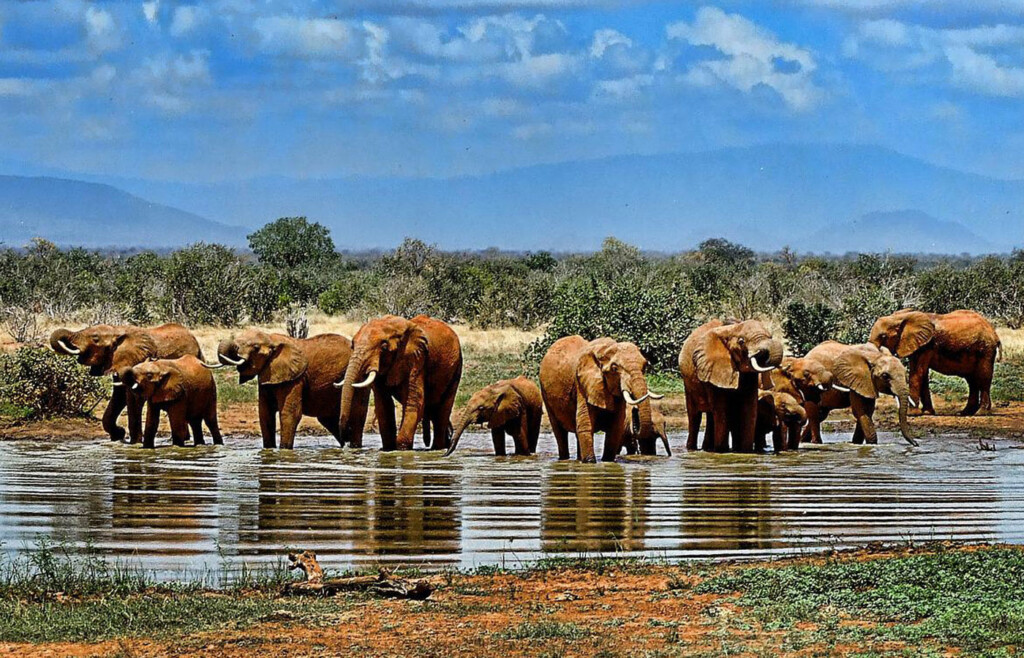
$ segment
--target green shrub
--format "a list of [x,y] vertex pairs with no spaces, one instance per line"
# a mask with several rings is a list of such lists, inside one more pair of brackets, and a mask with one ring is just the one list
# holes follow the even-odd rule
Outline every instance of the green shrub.
[[793,301],[786,308],[783,326],[789,348],[796,356],[803,356],[815,346],[836,336],[839,325],[839,320],[837,312],[822,302],[817,302],[810,304],[798,301]]
[[9,415],[13,413],[34,418],[66,417],[87,415],[107,394],[100,378],[90,376],[86,369],[71,359],[44,348],[23,347],[13,352],[0,355],[0,403]]
[[245,316],[246,279],[242,262],[231,249],[220,245],[199,243],[172,253],[167,266],[167,292],[165,316],[193,324],[234,326],[238,324]]

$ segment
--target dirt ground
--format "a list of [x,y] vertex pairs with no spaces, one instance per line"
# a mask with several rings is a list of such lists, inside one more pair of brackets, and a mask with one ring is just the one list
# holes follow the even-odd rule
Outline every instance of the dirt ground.
[[[876,641],[864,646],[846,645],[789,647],[784,644],[785,631],[754,626],[735,605],[731,594],[698,594],[691,589],[704,578],[694,566],[651,566],[638,570],[611,565],[604,569],[560,569],[488,575],[447,574],[430,577],[436,588],[429,601],[358,599],[335,616],[307,618],[293,613],[275,613],[253,627],[201,633],[168,639],[123,639],[98,643],[0,644],[0,656],[243,656],[280,657],[353,655],[374,657],[409,656],[441,656],[464,657],[578,656],[777,655],[784,646],[786,656],[847,655],[861,651],[912,652],[923,647]],[[903,556],[925,549],[876,547],[838,555],[841,560],[867,560]],[[837,556],[781,559],[761,566],[818,563]],[[864,622],[841,618],[839,625],[856,626]],[[933,646],[936,655],[951,655],[956,652]],[[707,568],[713,574],[732,565]]]
[[[1024,402],[996,403],[991,414],[960,418],[957,414],[962,407],[961,401],[948,402],[936,398],[937,416],[911,416],[911,427],[926,435],[956,434],[983,437],[1024,438]],[[36,421],[0,421],[0,440],[93,440],[106,438],[98,418],[79,418]],[[259,427],[256,403],[233,403],[223,405],[219,411],[219,420],[222,432],[227,439],[259,440]],[[670,433],[685,431],[687,424],[683,395],[668,395],[656,404],[665,416]],[[876,420],[883,431],[898,431],[895,405],[891,399],[882,399],[876,412]],[[848,411],[832,412],[826,424],[826,431],[852,431],[853,421]],[[298,430],[301,435],[324,435],[325,431],[314,418],[304,418]],[[164,417],[160,436],[166,441],[170,435]],[[372,431],[372,411],[368,419],[367,431]],[[546,415],[543,424],[543,431],[549,431]],[[121,426],[127,422],[122,414]]]

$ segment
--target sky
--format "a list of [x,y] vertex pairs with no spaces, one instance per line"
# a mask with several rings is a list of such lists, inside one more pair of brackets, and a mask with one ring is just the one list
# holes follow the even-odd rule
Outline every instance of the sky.
[[195,4],[161,1],[0,0],[0,160],[8,174],[36,167],[162,181],[222,181],[267,176],[318,178],[354,175],[440,177],[485,173],[534,164],[598,158],[610,155],[702,151],[755,144],[800,142],[874,144],[945,166],[1001,178],[1024,179],[1024,0],[818,0],[678,2],[587,0],[208,0]]

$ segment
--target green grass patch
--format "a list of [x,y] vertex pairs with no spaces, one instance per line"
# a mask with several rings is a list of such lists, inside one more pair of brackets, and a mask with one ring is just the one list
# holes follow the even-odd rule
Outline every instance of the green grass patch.
[[[1004,362],[996,364],[991,394],[994,402],[1024,401],[1024,364]],[[929,377],[930,387],[933,397],[956,400],[965,399],[969,392],[967,382],[959,377],[943,375],[932,371]]]
[[232,369],[227,372],[219,372],[215,374],[219,404],[230,403],[256,403],[258,395],[258,384],[254,381],[244,384],[239,384],[237,372]]
[[990,549],[969,552],[953,551],[907,557],[856,562],[831,562],[821,565],[742,569],[716,576],[696,586],[697,593],[739,593],[738,603],[752,610],[754,616],[763,623],[811,622],[832,623],[834,615],[877,622],[873,628],[852,630],[878,639],[920,642],[929,639],[974,650],[999,648],[1024,643],[1024,550]]
[[589,629],[573,623],[549,621],[524,622],[515,627],[497,634],[498,637],[511,640],[528,640],[561,639],[575,641],[589,637],[593,632]]

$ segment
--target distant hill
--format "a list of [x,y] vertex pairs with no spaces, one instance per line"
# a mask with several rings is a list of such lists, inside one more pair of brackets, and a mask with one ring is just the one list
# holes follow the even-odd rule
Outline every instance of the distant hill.
[[998,251],[993,242],[983,239],[958,223],[939,220],[921,211],[905,210],[901,211],[881,211],[866,214],[856,220],[827,227],[815,233],[807,239],[793,244],[794,249],[804,252],[843,254],[850,251],[869,252],[907,252],[938,254],[983,254]]
[[222,224],[176,208],[151,202],[109,185],[47,177],[0,176],[0,240],[7,246],[22,246],[34,237],[42,237],[57,244],[90,247],[174,247],[199,241],[214,242],[236,246],[245,245],[246,229]]
[[[599,248],[603,238],[612,235],[646,249],[669,251],[691,248],[707,237],[724,237],[765,252],[787,245],[802,248],[824,229],[856,221],[875,212],[901,208],[912,209],[935,219],[944,233],[955,237],[955,224],[975,237],[968,249],[1006,251],[1024,244],[1024,182],[1000,180],[939,167],[876,146],[814,145],[768,145],[685,154],[635,155],[525,167],[486,175],[438,179],[358,176],[323,180],[272,177],[216,184],[190,184],[93,177],[139,196],[227,224],[257,227],[281,216],[304,215],[329,227],[339,248],[358,249],[395,246],[408,235],[448,248],[575,251]],[[929,229],[889,232],[884,242],[894,251],[965,250],[956,238],[935,240]],[[828,244],[833,253],[867,249],[878,242],[859,233]],[[879,222],[875,231],[889,231],[889,223]]]

